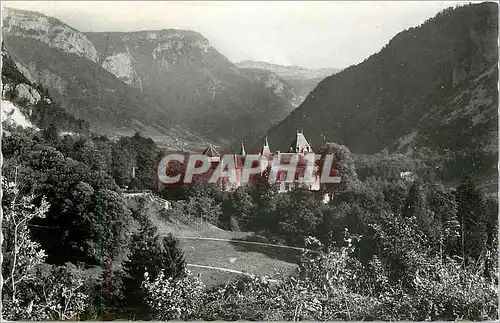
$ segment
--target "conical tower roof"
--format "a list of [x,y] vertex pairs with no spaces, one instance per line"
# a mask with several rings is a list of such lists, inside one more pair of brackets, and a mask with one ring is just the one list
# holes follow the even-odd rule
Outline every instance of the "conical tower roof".
[[304,135],[302,131],[302,130],[298,131],[297,130],[296,136],[290,147],[291,147],[293,152],[298,153],[308,153],[312,152],[312,149],[310,145]]
[[204,150],[202,154],[211,157],[220,157],[220,155],[215,148],[214,148],[210,143],[209,146]]
[[268,140],[267,135],[265,136],[264,145],[262,149],[261,154],[262,155],[266,156],[271,155],[271,149],[270,151]]
[[242,140],[241,145],[240,151],[239,155],[244,156],[246,156],[246,151],[244,146],[244,142]]

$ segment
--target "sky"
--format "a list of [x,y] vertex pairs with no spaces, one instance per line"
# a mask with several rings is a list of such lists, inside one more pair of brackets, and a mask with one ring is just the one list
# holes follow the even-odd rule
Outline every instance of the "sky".
[[35,1],[3,1],[3,6],[36,11],[55,17],[81,31],[129,31],[167,29],[171,28],[194,30],[204,35],[214,47],[231,61],[256,60],[285,65],[297,65],[309,68],[331,67],[344,68],[361,62],[372,54],[378,52],[393,37],[402,30],[419,25],[445,8],[471,2],[467,1],[394,1],[380,2],[370,1],[198,1]]

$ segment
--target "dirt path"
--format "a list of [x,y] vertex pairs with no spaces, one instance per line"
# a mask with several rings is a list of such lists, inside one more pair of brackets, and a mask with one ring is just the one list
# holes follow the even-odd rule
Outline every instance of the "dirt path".
[[[219,271],[232,273],[244,275],[251,275],[248,273],[239,271],[225,268],[220,267],[206,266],[204,265],[190,264],[185,265],[188,267],[193,267],[207,269]],[[269,283],[270,282],[276,283],[278,281],[273,279],[268,279]]]
[[282,248],[286,249],[290,249],[300,251],[307,251],[317,253],[317,251],[307,249],[298,247],[289,246],[273,244],[257,242],[248,241],[240,240],[225,239],[219,238],[213,238],[197,237],[181,236],[177,236],[178,239],[183,239],[202,240],[217,241],[230,242],[246,244],[259,245],[265,246]]

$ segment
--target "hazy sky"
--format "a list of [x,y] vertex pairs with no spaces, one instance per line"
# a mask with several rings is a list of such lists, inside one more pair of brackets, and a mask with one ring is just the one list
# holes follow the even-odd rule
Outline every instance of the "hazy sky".
[[173,28],[194,30],[201,33],[223,54],[234,62],[248,59],[259,60],[280,64],[310,67],[344,67],[361,62],[370,55],[380,50],[391,38],[404,29],[421,24],[444,8],[471,2],[449,1],[390,1],[386,2],[344,1],[319,2],[305,1],[286,2],[254,1],[202,1],[166,2],[128,1],[25,1],[21,2],[3,1],[3,5],[17,8],[38,11],[58,18],[80,31],[129,31]]

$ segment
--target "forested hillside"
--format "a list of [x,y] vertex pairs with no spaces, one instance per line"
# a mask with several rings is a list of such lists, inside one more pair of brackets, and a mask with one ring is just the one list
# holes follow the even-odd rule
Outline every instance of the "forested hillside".
[[448,168],[455,168],[456,173],[466,173],[480,171],[487,174],[495,171],[497,148],[497,64],[498,6],[492,2],[447,9],[420,26],[403,31],[397,35],[380,51],[359,64],[348,68],[324,80],[313,90],[304,103],[279,124],[268,132],[269,141],[275,143],[274,149],[287,149],[286,138],[301,127],[313,144],[317,146],[324,138],[345,144],[355,153],[376,153],[385,149],[406,153],[436,154],[441,157]]

